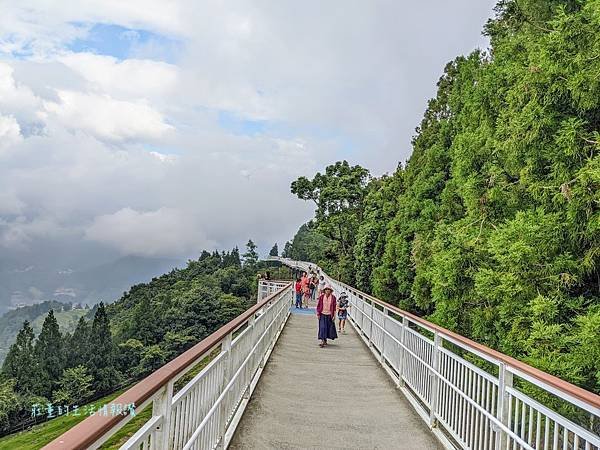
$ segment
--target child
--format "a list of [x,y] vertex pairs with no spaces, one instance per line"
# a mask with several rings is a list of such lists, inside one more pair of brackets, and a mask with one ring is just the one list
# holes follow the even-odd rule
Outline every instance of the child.
[[308,309],[311,298],[311,292],[309,284],[306,284],[303,289],[302,306],[303,306],[307,309]]
[[296,295],[295,304],[295,308],[300,308],[302,305],[302,286],[301,279],[297,278],[295,285],[295,291]]
[[347,318],[347,310],[349,306],[349,302],[347,294],[344,292],[340,294],[338,302],[338,313],[339,327],[339,331],[345,334],[345,326]]

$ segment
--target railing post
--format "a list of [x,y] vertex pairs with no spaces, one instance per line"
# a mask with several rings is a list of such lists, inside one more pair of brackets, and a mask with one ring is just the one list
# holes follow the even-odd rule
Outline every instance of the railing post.
[[[372,338],[373,332],[373,313],[374,305],[373,301],[369,300],[370,307],[369,320],[369,326],[368,343],[369,347],[373,346]],[[364,298],[363,301],[365,301]]]
[[[499,364],[499,373],[498,394],[497,419],[508,428],[509,422],[509,405],[510,397],[506,389],[513,386],[513,376],[512,372],[508,371],[505,363],[501,362]],[[498,449],[506,448],[508,435],[500,427],[496,426],[496,444],[495,448]]]
[[441,339],[439,333],[435,330],[434,338],[434,342],[432,358],[432,369],[430,385],[430,411],[429,424],[431,428],[436,427],[436,414],[438,398],[439,378],[435,371],[437,373],[439,366]]
[[169,440],[171,421],[171,410],[173,391],[173,382],[171,379],[162,390],[158,397],[153,400],[152,411],[153,416],[162,416],[163,418],[162,424],[158,427],[155,434],[156,436],[156,448],[169,448]]
[[[247,325],[250,330],[251,338],[251,342],[255,343],[255,323],[256,317],[257,316],[253,315],[248,319]],[[251,376],[248,383],[245,387],[244,393],[242,398],[246,400],[250,398],[250,386],[252,382],[252,378]]]
[[399,373],[398,388],[404,386],[403,376],[404,360],[404,356],[405,350],[404,352],[405,340],[405,330],[408,325],[408,321],[406,317],[402,315],[401,325],[400,344],[401,342],[400,351],[400,356],[398,368]]
[[[231,332],[222,340],[221,347],[221,351],[225,353],[223,361],[224,365],[223,374],[223,378],[221,384],[221,391],[222,393],[230,381],[231,373],[231,365],[232,367],[231,352],[232,334]],[[228,414],[229,412],[227,407],[228,401],[228,396],[226,393],[219,407],[219,441],[218,448],[224,448],[224,440],[226,429]]]
[[[385,358],[384,354],[385,348],[385,339],[386,335],[385,331],[383,331],[382,332],[382,343],[380,351],[380,360],[381,364],[385,364]],[[383,330],[387,329],[386,328],[386,319],[389,314],[389,310],[388,309],[384,307],[383,310],[383,317],[382,326]]]

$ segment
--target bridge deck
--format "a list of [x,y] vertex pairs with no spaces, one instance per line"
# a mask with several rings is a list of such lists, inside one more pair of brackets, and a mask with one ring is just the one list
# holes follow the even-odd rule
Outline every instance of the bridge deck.
[[422,450],[442,448],[364,344],[351,326],[347,324],[347,333],[331,343],[327,348],[320,349],[316,337],[317,322],[314,314],[292,314],[281,335],[231,442],[230,449],[307,449],[407,449]]

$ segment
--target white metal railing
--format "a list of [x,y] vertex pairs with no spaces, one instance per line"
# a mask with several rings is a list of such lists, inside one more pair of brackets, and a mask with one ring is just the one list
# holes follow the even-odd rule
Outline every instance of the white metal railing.
[[[137,399],[135,409],[140,410],[147,406],[152,408],[152,416],[120,449],[152,450],[181,449],[187,450],[200,449],[226,448],[229,442],[260,376],[264,366],[290,313],[289,308],[292,297],[292,286],[290,282],[267,285],[271,294],[249,310],[179,357],[164,366],[123,394],[114,401]],[[130,420],[132,416],[111,420],[91,416],[45,447],[49,449],[82,448],[97,448]],[[216,356],[178,392],[174,395],[174,383],[217,350]]]
[[[272,293],[276,290],[281,292],[267,305],[262,314],[249,318],[246,328],[235,337],[232,330],[221,343],[221,351],[211,362],[168,402],[157,402],[153,407],[153,420],[160,420],[168,417],[168,427],[157,427],[156,423],[148,422],[121,449],[211,449],[217,446],[226,447],[225,437],[241,402],[250,398],[252,382],[257,380],[269,354],[289,314],[290,290],[285,288],[289,283],[281,285],[265,283]],[[165,388],[167,398],[172,394],[173,380]],[[162,444],[152,446],[153,440]]]
[[[597,424],[600,417],[600,397],[540,371],[388,304],[327,276],[322,272],[337,293],[344,291],[348,293],[350,301],[349,316],[351,323],[423,419],[447,448],[490,450],[542,449],[547,450],[600,450],[600,437],[592,426],[585,428],[527,395],[519,386],[529,382],[542,392],[587,415],[590,424]],[[320,270],[315,264],[278,258],[283,263],[293,268],[306,271],[311,267]],[[485,362],[486,371],[468,360]]]
[[290,283],[289,281],[269,280],[260,279],[258,284],[258,288],[257,303],[261,301],[265,298],[281,289],[286,286]]

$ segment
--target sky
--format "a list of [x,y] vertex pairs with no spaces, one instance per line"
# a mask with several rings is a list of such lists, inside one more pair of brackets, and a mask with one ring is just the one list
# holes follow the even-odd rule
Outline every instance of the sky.
[[76,2],[50,2],[42,0],[0,0],[0,264],[12,259],[24,265],[39,260],[74,266],[122,255],[177,258],[196,257],[202,249],[227,249],[253,238],[264,255],[276,241],[281,247],[313,213],[313,206],[292,196],[289,184],[299,176],[310,176],[341,158],[369,168],[374,175],[391,172],[411,155],[411,139],[445,64],[456,56],[488,45],[481,31],[496,2],[489,0],[423,0],[419,2],[376,0],[291,1],[83,0]]

